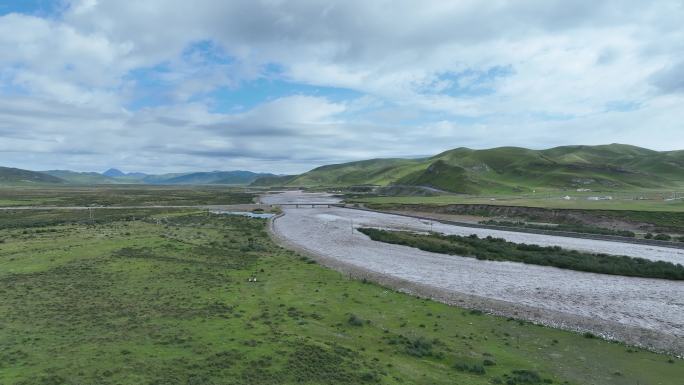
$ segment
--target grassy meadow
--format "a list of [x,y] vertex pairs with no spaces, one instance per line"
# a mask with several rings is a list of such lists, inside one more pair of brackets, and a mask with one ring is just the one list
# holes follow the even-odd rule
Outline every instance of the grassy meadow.
[[[503,206],[515,206],[560,209],[602,210],[623,210],[669,212],[684,212],[684,199],[668,200],[673,191],[653,190],[626,192],[622,191],[581,192],[579,193],[560,190],[554,190],[532,194],[471,195],[469,195],[406,196],[379,196],[357,197],[349,199],[350,202],[369,204],[413,204],[438,205],[461,204],[481,204]],[[613,200],[588,200],[588,197],[599,197],[612,196]],[[677,192],[678,196],[684,195],[684,193]],[[563,198],[570,196],[569,200]]]
[[156,186],[124,185],[102,185],[98,186],[50,186],[14,187],[4,186],[0,187],[0,207],[37,206],[134,206],[157,205],[164,206],[181,205],[219,205],[252,203],[254,195],[240,188],[221,186]]
[[65,212],[25,212],[14,214],[21,224],[0,229],[0,384],[413,384],[680,384],[684,374],[684,363],[680,359],[590,337],[469,311],[406,295],[373,284],[352,280],[272,243],[266,232],[266,221],[185,210],[118,211],[94,224],[76,221]]

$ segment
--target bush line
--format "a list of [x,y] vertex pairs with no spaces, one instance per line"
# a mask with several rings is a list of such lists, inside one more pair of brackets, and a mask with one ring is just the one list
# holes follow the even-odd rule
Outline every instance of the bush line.
[[482,260],[523,262],[521,263],[549,266],[579,271],[626,276],[675,280],[684,280],[684,266],[663,261],[652,261],[647,259],[605,254],[587,253],[574,250],[563,249],[557,246],[547,247],[530,244],[508,242],[504,239],[490,237],[480,238],[475,235],[465,236],[436,234],[438,233],[420,234],[402,231],[391,231],[369,228],[360,228],[359,231],[369,236],[372,240],[414,247],[425,251],[476,258]]

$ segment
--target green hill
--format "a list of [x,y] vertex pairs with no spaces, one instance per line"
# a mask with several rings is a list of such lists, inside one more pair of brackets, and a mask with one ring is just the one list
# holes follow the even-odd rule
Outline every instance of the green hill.
[[396,181],[396,184],[414,186],[426,186],[441,190],[463,193],[472,193],[477,191],[477,181],[471,178],[466,169],[460,166],[455,165],[451,165],[440,159],[429,165],[426,169],[417,171],[403,177]]
[[666,188],[684,185],[684,151],[660,152],[629,145],[613,144],[597,146],[565,146],[542,150],[536,150],[514,147],[504,147],[481,150],[459,148],[441,153],[432,157],[419,159],[378,159],[319,167],[295,178],[287,185],[307,187],[318,186],[380,185],[423,186],[455,193],[512,192],[528,191],[541,188],[637,189],[644,188]]
[[417,159],[375,159],[322,166],[300,175],[279,175],[241,171],[223,171],[154,175],[135,173],[126,174],[118,170],[106,171],[119,177],[95,173],[53,170],[42,173],[1,167],[0,184],[48,183],[99,184],[127,183],[196,185],[201,184],[308,187],[342,187],[372,185],[392,188],[384,191],[412,191],[417,194],[433,194],[442,191],[467,194],[528,192],[537,189],[562,189],[623,190],[680,188],[684,186],[684,151],[660,152],[629,145],[611,144],[595,146],[565,146],[542,150],[537,150],[515,147],[504,147],[480,150],[457,148],[430,157]]
[[388,185],[407,175],[424,168],[424,160],[397,159],[373,159],[363,161],[332,165],[323,166],[303,174],[292,180],[288,185],[303,186],[344,186],[368,184],[379,185]]
[[186,174],[163,180],[161,183],[166,184],[183,184],[187,185],[210,184],[241,185],[249,185],[260,177],[266,177],[275,176],[271,174],[256,173],[248,171],[214,171],[212,172],[199,172]]
[[197,185],[214,184],[237,185],[247,185],[253,182],[260,177],[268,177],[275,176],[272,174],[254,173],[249,171],[220,171],[185,173],[171,173],[167,174],[151,175],[140,173],[125,173],[117,169],[110,169],[103,173],[89,172],[77,172],[66,170],[55,170],[45,171],[44,173],[60,178],[71,184],[85,184],[89,185],[102,184],[153,184],[176,185]]
[[253,181],[249,186],[256,187],[264,187],[279,186],[283,186],[287,184],[298,176],[294,175],[273,175],[271,176],[262,176]]
[[45,184],[56,184],[65,183],[65,181],[57,177],[39,172],[25,170],[14,168],[0,167],[0,184],[7,185]]
[[41,172],[61,179],[72,184],[110,184],[125,183],[115,178],[106,176],[102,174],[94,172],[77,172],[66,170],[49,170]]

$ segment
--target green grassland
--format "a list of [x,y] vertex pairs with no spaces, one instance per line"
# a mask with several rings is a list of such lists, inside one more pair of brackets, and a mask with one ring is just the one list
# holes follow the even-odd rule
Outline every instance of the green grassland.
[[[624,210],[645,211],[684,212],[684,199],[670,200],[665,200],[667,196],[671,195],[673,191],[653,190],[646,190],[629,193],[610,191],[596,192],[592,194],[560,191],[532,194],[508,194],[484,196],[480,195],[450,195],[428,196],[357,196],[346,200],[350,202],[373,204],[421,204],[438,205],[461,204],[481,204],[503,206],[514,206],[565,209],[596,210]],[[613,200],[600,200],[596,201],[588,200],[589,196],[612,196]],[[570,201],[562,198],[566,195],[571,197]]]
[[287,186],[318,187],[344,187],[352,185],[405,186],[422,186],[454,193],[475,194],[499,194],[522,193],[545,189],[560,190],[564,189],[589,188],[593,190],[604,190],[631,191],[647,189],[663,189],[682,188],[684,184],[684,151],[659,152],[628,145],[612,144],[599,146],[566,146],[543,150],[536,150],[514,147],[505,147],[482,150],[456,148],[431,157],[418,159],[375,159],[320,167],[285,181]]
[[564,229],[580,232],[598,233],[599,228],[604,233],[629,230],[643,236],[646,232],[678,234],[684,236],[684,210],[674,204],[667,206],[642,206],[637,204],[620,206],[597,205],[590,208],[573,206],[558,207],[554,205],[533,204],[518,200],[499,201],[475,200],[464,199],[453,201],[413,197],[404,197],[400,198],[370,198],[349,200],[363,203],[367,208],[383,211],[397,211],[405,213],[425,215],[430,213],[450,215],[469,215],[485,218],[504,218],[507,222],[511,218],[536,223],[551,223],[560,225],[560,230]]
[[460,309],[398,293],[376,285],[350,279],[270,242],[263,220],[179,210],[139,211],[113,210],[117,212],[93,225],[73,220],[81,213],[21,212],[4,223],[20,221],[21,225],[0,229],[0,384],[399,384],[541,384],[680,384],[684,374],[684,363],[679,359],[571,333]]
[[116,186],[109,185],[102,186],[18,187],[0,187],[0,207],[33,206],[132,206],[159,205],[166,206],[173,205],[216,205],[252,203],[255,195],[244,191],[244,189],[220,186],[148,186],[130,185]]
[[60,179],[66,183],[72,184],[85,185],[127,183],[131,184],[141,182],[133,178],[111,178],[96,172],[77,172],[66,170],[48,170],[41,173],[53,176]]

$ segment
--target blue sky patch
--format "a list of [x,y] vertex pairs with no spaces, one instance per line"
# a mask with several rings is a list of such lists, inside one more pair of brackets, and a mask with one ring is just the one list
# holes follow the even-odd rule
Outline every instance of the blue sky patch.
[[338,102],[353,99],[362,96],[363,94],[353,90],[341,88],[316,86],[298,83],[294,83],[284,80],[268,78],[260,78],[258,79],[240,84],[240,86],[235,88],[223,87],[209,94],[209,97],[215,101],[213,106],[214,112],[233,112],[250,109],[262,103],[293,95],[304,95],[318,97],[324,97],[333,102]]
[[442,94],[455,97],[462,96],[469,97],[486,95],[494,93],[496,82],[500,79],[514,75],[514,70],[510,64],[505,66],[494,66],[484,70],[469,69],[459,72],[446,72],[439,75],[436,80],[423,88],[423,93],[429,93]]
[[5,15],[11,13],[19,13],[42,17],[50,17],[58,14],[66,8],[62,1],[54,0],[3,0],[0,4],[0,15]]
[[608,111],[627,112],[636,110],[641,107],[641,103],[637,101],[621,100],[616,101],[612,101],[607,103],[605,107],[607,112]]

